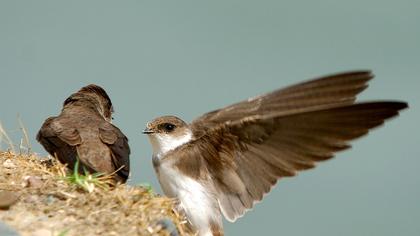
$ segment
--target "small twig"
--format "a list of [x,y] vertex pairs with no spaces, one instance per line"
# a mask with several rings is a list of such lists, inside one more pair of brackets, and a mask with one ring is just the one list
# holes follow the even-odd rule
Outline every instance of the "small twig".
[[25,144],[26,142],[27,154],[29,155],[32,149],[29,139],[29,136],[27,130],[24,125],[19,114],[18,113],[18,117],[17,117],[20,128],[24,136]]
[[76,196],[72,194],[62,191],[60,191],[58,192],[70,198],[76,198]]
[[1,136],[5,138],[7,142],[7,143],[9,146],[9,150],[13,151],[12,152],[12,153],[16,153],[13,143],[5,130],[0,120],[0,132]]

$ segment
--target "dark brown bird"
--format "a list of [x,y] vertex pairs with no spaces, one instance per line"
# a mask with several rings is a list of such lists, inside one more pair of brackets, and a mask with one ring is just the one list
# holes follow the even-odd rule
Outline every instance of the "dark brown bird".
[[367,87],[367,82],[374,76],[368,71],[358,71],[329,76],[302,83],[243,101],[224,108],[207,113],[188,124],[175,116],[166,116],[158,118],[149,123],[144,132],[149,136],[153,149],[153,163],[162,188],[166,195],[178,198],[190,222],[200,235],[223,235],[222,215],[231,222],[242,216],[264,197],[280,178],[296,176],[297,172],[315,167],[316,163],[332,158],[336,152],[349,148],[349,142],[368,133],[370,129],[383,124],[385,120],[398,115],[399,111],[407,107],[406,102],[388,101],[355,103],[356,95]]
[[115,126],[111,124],[113,109],[111,101],[104,89],[96,85],[92,84],[82,88],[77,92],[73,94],[65,100],[60,115],[46,119],[37,135],[37,139],[48,152],[53,156],[57,157],[60,162],[68,165],[69,169],[74,169],[75,163],[78,157],[80,161],[79,171],[81,172],[85,169],[90,172],[97,172],[107,174],[115,172],[115,179],[121,182],[125,182],[129,175],[129,158],[130,150],[126,136]]

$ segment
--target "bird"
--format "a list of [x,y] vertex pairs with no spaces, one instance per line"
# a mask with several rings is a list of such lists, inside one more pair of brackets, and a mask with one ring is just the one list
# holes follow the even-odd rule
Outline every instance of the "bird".
[[295,176],[297,172],[314,168],[317,163],[333,158],[336,152],[344,150],[350,147],[349,141],[365,135],[372,129],[383,124],[385,120],[398,115],[399,111],[408,107],[408,103],[397,101],[356,102],[356,96],[368,87],[367,82],[374,77],[371,71],[349,71],[330,75],[303,82],[237,103],[205,114],[188,123],[175,116],[164,116],[153,119],[143,131],[148,137],[152,147],[152,161],[158,180],[165,195],[178,200],[180,209],[184,212],[193,230],[200,236],[218,236],[223,235],[222,215],[229,221],[233,222],[241,217],[265,196],[281,178]]
[[112,114],[114,111],[111,100],[105,90],[101,87],[93,83],[82,88],[65,99],[61,112],[58,116],[47,118],[41,127],[37,135],[36,139],[45,149],[50,155],[57,158],[61,163],[66,164],[68,168],[74,170],[76,162],[79,159],[79,167],[77,171],[81,173],[87,172],[92,173],[113,174],[113,179],[118,182],[124,183],[128,179],[130,171],[130,165],[129,160],[130,150],[127,137],[122,132],[119,128],[112,124]]

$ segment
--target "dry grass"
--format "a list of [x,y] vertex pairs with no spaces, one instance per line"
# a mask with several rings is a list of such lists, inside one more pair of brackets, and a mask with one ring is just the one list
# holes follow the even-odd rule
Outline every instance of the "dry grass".
[[[145,188],[125,185],[109,186],[106,178],[102,180],[94,179],[93,188],[90,192],[70,180],[65,166],[52,159],[42,158],[32,155],[17,155],[7,152],[0,152],[0,192],[10,191],[17,196],[17,202],[8,209],[0,209],[0,220],[14,228],[22,235],[43,235],[60,236],[83,235],[169,235],[168,231],[162,228],[168,222],[172,222],[180,235],[189,235],[185,219],[174,211],[174,200],[157,196]],[[100,180],[100,184],[95,183]]]

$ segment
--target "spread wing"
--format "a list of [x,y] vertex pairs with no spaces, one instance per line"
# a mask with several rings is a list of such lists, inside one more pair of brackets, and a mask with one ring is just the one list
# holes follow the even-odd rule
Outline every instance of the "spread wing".
[[300,112],[311,107],[322,105],[334,104],[339,105],[352,104],[355,100],[357,94],[367,88],[367,82],[374,77],[370,71],[353,71],[355,72],[342,73],[315,79],[295,85],[277,90],[273,92],[243,101],[205,114],[192,122],[193,127],[199,128],[199,130],[206,129],[219,125],[221,123],[238,120],[248,116],[256,115],[275,112],[278,113],[285,112],[287,113]]
[[[199,162],[206,165],[213,180],[217,182],[219,205],[223,214],[229,221],[234,221],[241,216],[257,202],[273,187],[279,178],[294,176],[299,171],[315,167],[316,162],[322,161],[332,158],[335,152],[349,148],[349,141],[368,133],[369,130],[382,124],[387,119],[397,115],[398,111],[407,107],[407,103],[393,102],[374,102],[336,106],[328,106],[318,110],[296,113],[289,115],[278,115],[274,114],[260,115],[245,118],[238,121],[221,124],[200,138],[202,147],[197,148],[190,144],[184,148],[190,148],[189,155],[183,158],[183,168],[195,169]],[[206,150],[204,154],[202,150]]]
[[130,168],[130,164],[129,160],[130,150],[127,137],[116,127],[110,123],[105,121],[100,124],[99,129],[99,136],[102,142],[108,145],[111,151],[112,159],[113,164],[115,168],[115,170],[120,169],[117,171],[117,175],[123,178],[124,182],[129,176]]
[[63,125],[66,121],[65,119],[61,119],[56,117],[49,117],[44,123],[38,133],[36,138],[47,151],[50,155],[55,156],[59,159],[60,162],[68,164],[69,168],[73,169],[74,164],[77,159],[77,153],[76,146],[81,144],[82,140],[77,129],[73,128],[69,128]]
[[407,107],[407,103],[393,102],[378,102],[354,104],[357,95],[367,87],[367,81],[374,76],[368,71],[359,71],[328,76],[299,84],[254,98],[205,114],[192,122],[191,127],[196,138],[190,145],[184,145],[183,148],[188,148],[187,152],[180,152],[183,156],[183,161],[179,163],[178,168],[191,175],[200,176],[198,165],[205,165],[211,174],[211,178],[218,183],[218,198],[220,207],[224,215],[228,220],[233,221],[242,215],[264,196],[280,178],[294,176],[298,171],[313,168],[317,162],[332,158],[335,152],[349,148],[349,141],[368,133],[370,129],[382,124],[384,120],[397,115],[399,110]]

